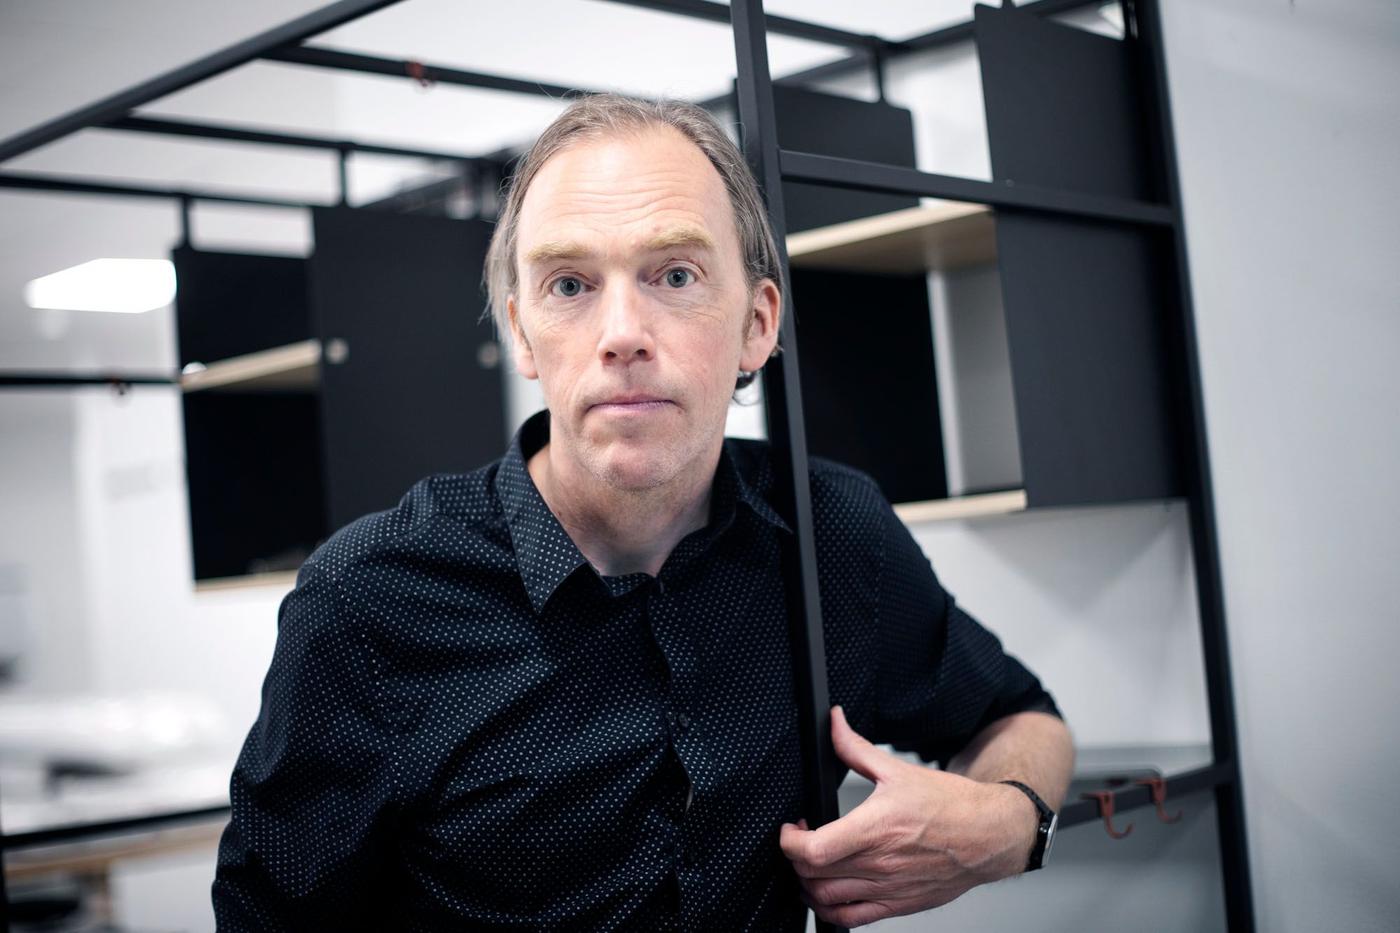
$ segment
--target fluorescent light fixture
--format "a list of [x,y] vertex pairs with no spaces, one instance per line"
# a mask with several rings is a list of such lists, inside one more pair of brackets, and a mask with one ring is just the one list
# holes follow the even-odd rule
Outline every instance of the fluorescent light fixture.
[[170,305],[176,293],[176,277],[172,262],[164,260],[101,258],[31,280],[24,288],[25,301],[31,308],[139,313]]

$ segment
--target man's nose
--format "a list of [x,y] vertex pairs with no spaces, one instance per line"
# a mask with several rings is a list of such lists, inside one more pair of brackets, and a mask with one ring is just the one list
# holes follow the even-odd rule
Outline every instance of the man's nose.
[[601,303],[602,327],[598,347],[599,357],[605,363],[629,363],[654,359],[655,349],[644,299],[635,283],[609,283],[604,290]]

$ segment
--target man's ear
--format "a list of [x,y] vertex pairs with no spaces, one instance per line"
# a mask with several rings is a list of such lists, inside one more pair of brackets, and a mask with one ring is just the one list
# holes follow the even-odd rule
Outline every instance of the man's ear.
[[512,355],[516,370],[527,379],[537,379],[538,375],[532,350],[521,326],[515,295],[511,294],[507,299],[506,305],[508,318],[512,334]]
[[782,295],[776,284],[771,279],[763,278],[753,288],[749,317],[744,334],[744,342],[740,362],[740,370],[746,372],[758,371],[771,356],[777,343],[782,309]]

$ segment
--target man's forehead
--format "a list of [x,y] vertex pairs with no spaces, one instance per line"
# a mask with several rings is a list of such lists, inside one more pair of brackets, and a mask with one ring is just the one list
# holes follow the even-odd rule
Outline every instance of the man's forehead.
[[523,262],[561,256],[592,235],[618,235],[632,248],[657,250],[674,247],[717,248],[719,239],[729,239],[735,228],[727,191],[715,167],[694,142],[670,127],[655,127],[579,142],[551,156],[532,179],[521,206],[519,256]]

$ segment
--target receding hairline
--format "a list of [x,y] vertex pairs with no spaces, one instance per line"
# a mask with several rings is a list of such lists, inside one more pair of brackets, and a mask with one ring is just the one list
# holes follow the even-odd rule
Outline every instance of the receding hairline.
[[[585,147],[655,134],[669,136],[681,142],[696,154],[705,167],[701,171],[718,183],[725,220],[733,229],[736,241],[740,240],[736,212],[723,177],[701,145],[675,126],[660,122],[597,128],[590,132],[579,134],[567,142],[536,167],[536,174],[542,174],[551,161]],[[639,246],[645,253],[677,248],[699,248],[718,254],[720,245],[709,231],[696,223],[683,222],[670,225],[648,236]],[[522,243],[516,238],[514,260],[520,270],[541,262],[586,258],[595,252],[583,243],[567,240],[549,239],[521,254]],[[519,203],[521,216],[533,190],[532,184]],[[743,258],[743,243],[738,243],[741,262]]]

